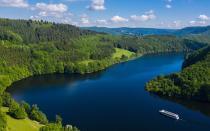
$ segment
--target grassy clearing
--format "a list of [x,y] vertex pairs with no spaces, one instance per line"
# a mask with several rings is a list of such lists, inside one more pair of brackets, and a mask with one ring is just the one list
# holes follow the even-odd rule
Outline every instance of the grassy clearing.
[[[33,121],[27,118],[28,119],[18,120],[13,118],[8,115],[7,116],[7,131],[39,131],[39,129],[42,125],[35,121]],[[4,107],[1,108],[2,112],[8,113],[6,112],[8,112],[8,108]]]
[[[116,48],[115,47],[116,52],[113,54],[112,58],[115,59],[121,59],[123,55],[127,57],[127,58],[131,58],[134,54],[135,56],[135,53],[124,49]],[[89,60],[80,61],[79,64],[82,64],[87,65],[92,62],[95,62],[95,60],[93,60],[89,59]]]
[[134,54],[135,56],[135,53],[124,49],[116,48],[115,49],[116,51],[113,55],[114,60],[116,58],[122,58],[123,55],[129,58],[131,58]]
[[79,64],[89,65],[88,64],[95,61],[96,60],[93,60],[89,59],[89,60],[80,61]]

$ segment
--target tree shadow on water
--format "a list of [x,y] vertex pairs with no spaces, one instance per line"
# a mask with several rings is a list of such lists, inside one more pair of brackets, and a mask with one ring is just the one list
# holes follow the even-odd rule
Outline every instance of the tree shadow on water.
[[100,72],[88,74],[80,75],[82,74],[54,74],[48,75],[34,76],[18,81],[14,83],[9,87],[8,87],[6,91],[11,93],[12,94],[21,90],[25,90],[29,88],[49,88],[53,86],[66,85],[72,85],[77,82],[79,81],[90,80],[95,80],[100,79],[103,73],[103,71],[100,71]]
[[163,96],[158,95],[150,93],[151,96],[160,98],[161,99],[172,102],[179,104],[185,107],[194,111],[200,112],[201,113],[209,117],[210,117],[210,104],[209,102],[199,101],[187,99],[182,98],[178,98]]

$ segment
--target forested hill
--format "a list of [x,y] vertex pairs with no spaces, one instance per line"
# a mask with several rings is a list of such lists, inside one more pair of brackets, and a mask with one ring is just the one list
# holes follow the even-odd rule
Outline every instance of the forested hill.
[[204,48],[197,51],[196,51],[188,56],[184,63],[183,70],[179,73],[173,74],[166,76],[160,76],[153,80],[148,83],[147,82],[146,88],[148,91],[161,95],[176,97],[186,98],[199,100],[206,101],[210,102],[210,46],[208,46]]
[[197,26],[199,27],[187,27],[182,29],[176,30],[173,34],[177,35],[178,36],[184,36],[194,34],[194,35],[199,34],[205,33],[206,32],[210,30],[210,26],[199,26],[201,27]]
[[[85,30],[81,30],[78,28],[74,26],[66,24],[58,24],[45,21],[41,21],[23,20],[18,20],[4,19],[0,19],[0,32],[1,40],[3,39],[7,40],[8,39],[14,39],[17,41],[27,43],[37,43],[49,41],[56,41],[61,42],[59,41],[65,42],[70,41],[74,38],[79,38],[77,37],[93,34],[97,34],[92,31]],[[4,34],[5,36],[2,35]]]
[[196,34],[191,34],[184,37],[187,39],[189,39],[200,42],[204,42],[210,44],[210,28],[209,30],[202,33]]
[[86,27],[81,29],[88,29],[93,31],[106,33],[114,35],[119,35],[136,36],[154,35],[173,35],[178,37],[192,40],[200,42],[202,42],[210,44],[210,26],[206,26],[202,27],[188,27],[181,29],[164,29],[146,28],[125,28],[127,27],[119,28],[115,28],[97,27]]
[[207,58],[210,51],[210,46],[208,46],[206,47],[201,49],[187,55],[185,60],[183,64],[183,68],[185,68],[199,62],[203,61]]

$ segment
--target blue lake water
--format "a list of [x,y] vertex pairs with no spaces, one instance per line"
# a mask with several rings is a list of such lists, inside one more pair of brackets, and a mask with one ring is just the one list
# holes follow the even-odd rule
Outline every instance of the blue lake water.
[[[147,55],[135,60],[115,65],[101,72],[87,75],[54,75],[38,76],[25,79],[15,83],[8,91],[12,94],[15,99],[19,101],[24,100],[32,104],[37,104],[43,112],[45,112],[49,119],[53,120],[56,114],[60,114],[62,117],[65,124],[71,123],[81,129],[81,131],[152,131],[157,130],[164,131],[188,131],[186,130],[195,131],[205,131],[210,130],[210,103],[204,103],[180,100],[170,100],[153,95],[145,91],[145,83],[159,75],[164,75],[180,71],[185,56],[181,53],[168,53],[170,54]],[[158,110],[165,109],[179,114],[182,120],[178,121],[160,115]]]

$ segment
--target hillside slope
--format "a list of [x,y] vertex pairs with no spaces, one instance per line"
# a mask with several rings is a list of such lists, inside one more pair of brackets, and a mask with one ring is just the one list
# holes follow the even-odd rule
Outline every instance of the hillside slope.
[[[33,121],[27,118],[22,120],[19,120],[15,119],[8,115],[6,115],[7,122],[8,128],[7,126],[7,131],[39,131],[39,128],[43,126],[44,125],[42,125],[35,121]],[[3,113],[7,113],[8,112],[8,108],[2,107],[1,109]]]
[[185,36],[186,39],[189,39],[194,40],[200,42],[204,42],[210,44],[210,28],[208,31],[198,34],[193,34]]
[[210,30],[210,26],[200,26],[196,27],[188,27],[181,29],[178,30],[172,33],[178,36],[194,35],[201,34],[206,32]]
[[177,97],[193,99],[210,102],[210,51],[210,47],[208,46],[204,48],[193,53],[188,57],[184,63],[183,70],[179,73],[173,74],[166,76],[160,76],[153,80],[148,83],[147,82],[146,89],[147,91],[161,95],[163,95],[173,97]]

